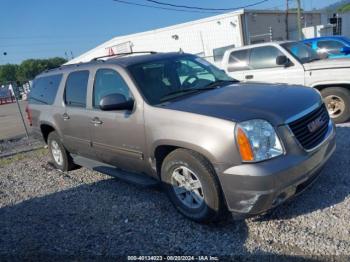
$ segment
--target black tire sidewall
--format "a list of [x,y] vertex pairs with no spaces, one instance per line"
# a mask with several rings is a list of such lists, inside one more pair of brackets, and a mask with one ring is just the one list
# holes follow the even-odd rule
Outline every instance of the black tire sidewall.
[[[194,154],[190,151],[184,150],[177,150],[173,152],[164,160],[161,172],[163,185],[169,198],[174,205],[182,214],[191,219],[198,222],[210,222],[220,215],[221,207],[220,191],[212,170],[208,166],[203,163],[203,159],[198,159],[198,155]],[[174,170],[180,166],[184,166],[193,171],[201,182],[204,198],[204,203],[199,208],[191,209],[182,203],[175,194],[171,181],[171,176]]]
[[341,97],[343,100],[345,104],[345,109],[343,113],[339,116],[335,118],[332,118],[332,120],[336,123],[343,123],[350,119],[350,90],[340,87],[330,87],[322,90],[321,91],[322,97],[324,98],[331,95],[335,95]]
[[[55,132],[51,132],[48,137],[48,147],[49,151],[52,161],[53,165],[58,169],[62,171],[68,171],[69,167],[68,155],[66,150],[62,143],[60,138],[58,134],[54,131]],[[60,148],[62,154],[63,160],[63,164],[61,165],[58,164],[55,160],[53,156],[52,151],[51,143],[52,141],[56,141],[56,142]]]

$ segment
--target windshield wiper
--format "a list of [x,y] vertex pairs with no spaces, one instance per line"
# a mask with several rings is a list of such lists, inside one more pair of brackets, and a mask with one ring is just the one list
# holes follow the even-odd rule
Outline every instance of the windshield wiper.
[[[171,92],[167,94],[162,98],[159,100],[162,102],[169,100],[169,97],[177,94],[185,94],[192,93],[209,90],[219,88],[222,84],[227,83],[232,83],[239,82],[236,80],[218,80],[216,81],[211,83],[201,88],[196,88],[182,89]],[[177,98],[179,96],[176,96],[173,98]]]
[[204,89],[209,88],[215,87],[219,87],[223,84],[227,84],[240,82],[237,80],[218,80],[216,81],[211,83],[205,86]]
[[[216,87],[206,87],[202,88],[196,88],[182,89],[171,92],[167,94],[162,98],[159,100],[162,102],[168,100],[168,97],[171,96],[178,94],[185,94],[195,92],[203,91],[205,90],[216,89]],[[179,96],[175,96],[174,98],[178,97]]]

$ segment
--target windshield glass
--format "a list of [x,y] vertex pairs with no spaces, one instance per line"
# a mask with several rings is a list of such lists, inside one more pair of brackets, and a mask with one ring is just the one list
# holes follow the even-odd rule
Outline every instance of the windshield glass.
[[205,60],[195,56],[189,55],[187,56],[176,56],[169,58],[133,65],[128,68],[131,74],[135,80],[141,92],[149,103],[153,105],[159,104],[177,98],[190,94],[214,88],[236,80],[230,77],[223,71],[217,68]]
[[317,53],[317,52],[312,49],[312,48],[305,44],[300,42],[289,42],[281,45],[292,55],[298,60],[302,63],[306,63],[321,59]]

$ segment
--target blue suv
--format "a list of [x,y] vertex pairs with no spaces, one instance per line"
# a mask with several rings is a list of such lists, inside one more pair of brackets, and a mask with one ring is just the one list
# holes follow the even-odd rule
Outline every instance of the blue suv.
[[344,36],[331,36],[327,37],[322,37],[307,39],[303,40],[304,43],[311,47],[315,50],[320,54],[327,54],[329,59],[330,58],[350,58],[350,39]]

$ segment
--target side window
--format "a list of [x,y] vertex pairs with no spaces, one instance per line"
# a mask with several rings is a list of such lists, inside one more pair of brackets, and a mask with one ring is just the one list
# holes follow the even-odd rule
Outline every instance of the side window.
[[213,57],[215,62],[217,62],[222,61],[222,59],[226,50],[230,49],[235,47],[235,45],[230,45],[228,46],[221,47],[219,48],[213,49]]
[[338,41],[328,40],[320,40],[322,41],[318,41],[317,46],[320,50],[319,51],[323,53],[338,54],[342,53],[341,52],[341,48],[345,47],[344,46],[344,44]]
[[250,69],[249,66],[248,60],[249,50],[247,49],[244,50],[234,51],[230,54],[229,59],[229,66],[228,71],[233,71],[248,70]]
[[29,99],[29,103],[34,104],[47,104],[51,105],[54,102],[57,92],[59,86],[62,78],[62,74],[57,74],[59,75],[54,75],[43,77],[38,78],[35,80],[30,92]]
[[278,67],[277,63],[276,65],[276,57],[284,54],[275,47],[271,46],[265,46],[263,47],[259,47],[251,49],[250,61],[249,65],[254,69],[258,69],[269,68]]
[[66,82],[65,93],[64,98],[65,96],[65,102],[67,106],[76,107],[86,107],[86,103],[87,87],[89,75],[89,71],[85,70],[83,71],[78,71],[70,73],[68,77]]
[[100,69],[96,71],[93,93],[93,107],[98,108],[100,100],[106,95],[115,94],[120,94],[124,96],[128,100],[132,98],[132,96],[128,87],[128,86],[123,79],[115,70],[109,69]]

